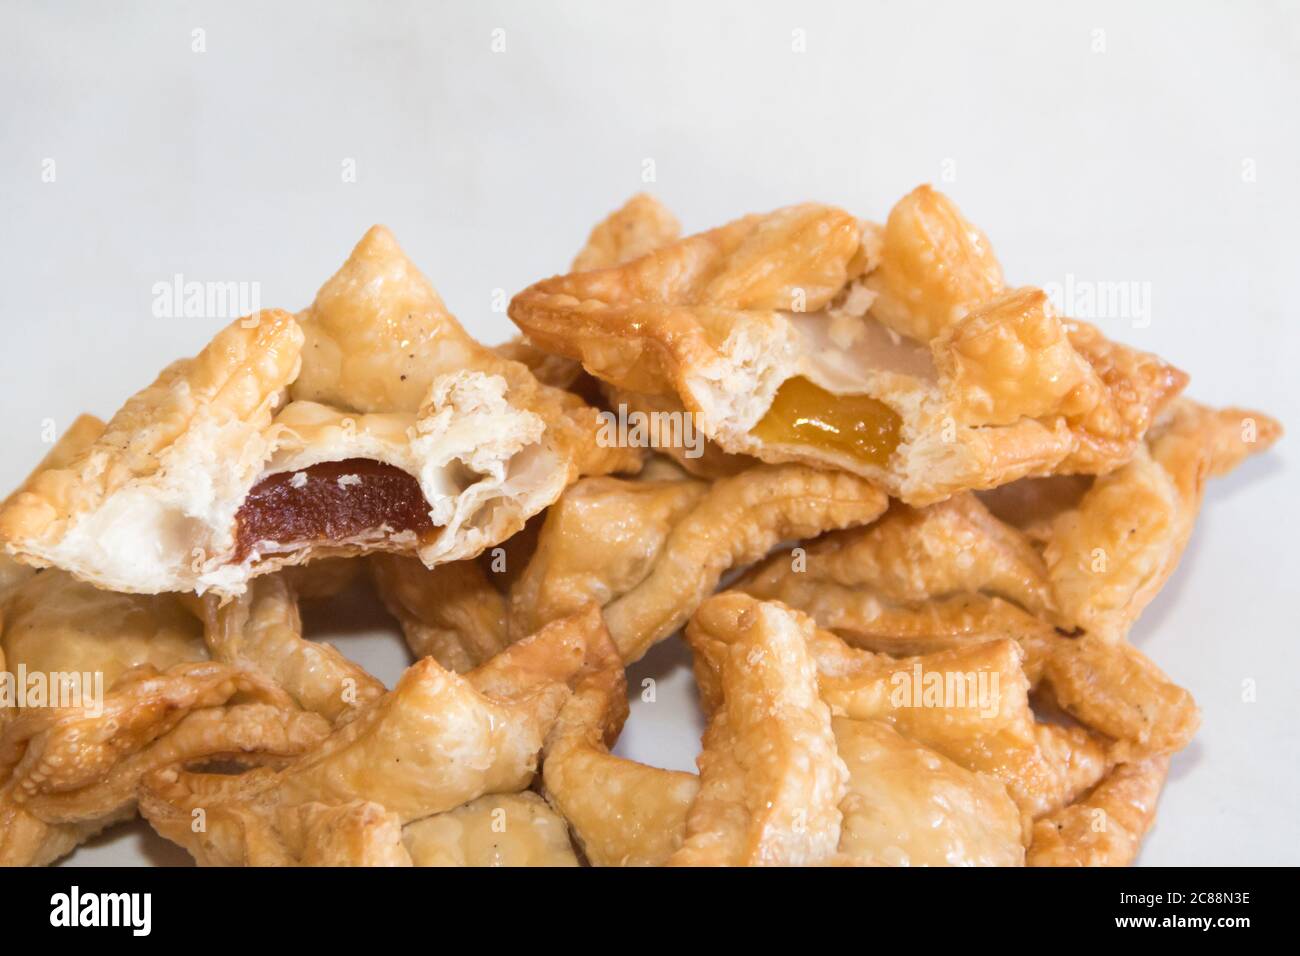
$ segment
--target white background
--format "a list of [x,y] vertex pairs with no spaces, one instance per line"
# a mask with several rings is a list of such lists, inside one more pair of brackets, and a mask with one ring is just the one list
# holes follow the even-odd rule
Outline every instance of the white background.
[[[4,382],[2,483],[12,487],[43,452],[42,427],[89,409],[105,417],[170,359],[197,351],[222,322],[153,317],[153,285],[172,278],[260,283],[262,305],[301,308],[371,223],[387,222],[472,333],[495,343],[512,329],[492,298],[564,268],[593,222],[640,188],[652,189],[694,230],[794,201],[817,198],[878,219],[914,184],[935,181],[989,234],[1013,282],[1128,281],[1150,284],[1151,324],[1102,317],[1107,333],[1165,356],[1191,373],[1193,397],[1266,409],[1296,428],[1297,319],[1300,13],[1295,3],[777,3],[627,2],[26,4],[5,0],[0,17],[0,367]],[[1210,488],[1202,521],[1177,574],[1139,623],[1132,639],[1197,696],[1205,715],[1197,742],[1177,757],[1145,864],[1299,863],[1295,437]],[[689,679],[670,647],[647,665],[660,679],[658,703],[637,707],[621,748],[643,758],[689,769],[698,746]],[[178,858],[136,831],[78,852],[75,862]],[[342,643],[391,681],[404,659],[388,636]],[[1244,680],[1257,681],[1258,702],[1242,702]],[[496,29],[504,31],[505,52],[491,52]],[[350,158],[358,181],[342,181]],[[201,28],[207,51],[191,49]]]

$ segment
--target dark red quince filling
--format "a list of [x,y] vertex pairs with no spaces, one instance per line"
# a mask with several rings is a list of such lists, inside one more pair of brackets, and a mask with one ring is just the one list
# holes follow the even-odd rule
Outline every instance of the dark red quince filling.
[[[413,531],[423,539],[433,533],[428,504],[415,477],[391,465],[367,459],[349,459],[341,461],[320,463],[301,470],[276,474],[263,479],[252,489],[236,515],[236,562],[242,562],[262,541],[283,544],[339,542],[385,525],[395,532]],[[347,475],[358,479],[340,482]],[[294,476],[305,475],[305,481]]]

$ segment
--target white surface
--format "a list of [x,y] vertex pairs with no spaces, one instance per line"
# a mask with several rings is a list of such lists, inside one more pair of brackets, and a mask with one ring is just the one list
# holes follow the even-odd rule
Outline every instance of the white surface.
[[[1103,318],[1108,333],[1166,356],[1193,374],[1193,397],[1266,409],[1296,428],[1297,314],[1300,14],[1293,3],[639,3],[8,3],[0,11],[0,364],[4,385],[2,484],[11,487],[43,452],[42,425],[88,409],[105,416],[169,360],[200,348],[221,322],[152,317],[153,284],[173,277],[260,282],[262,304],[301,308],[371,222],[387,222],[473,334],[497,342],[511,330],[493,297],[563,268],[593,222],[637,189],[651,188],[694,230],[793,201],[816,197],[877,218],[913,184],[933,180],[989,233],[1011,280],[1042,284],[1077,279],[1150,283],[1151,324]],[[1138,625],[1134,640],[1199,699],[1205,724],[1193,747],[1178,757],[1143,862],[1175,864],[1300,863],[1297,672],[1295,436],[1210,489],[1202,522],[1178,573]],[[623,751],[687,768],[697,747],[689,679],[668,650],[657,653],[658,703],[637,706]],[[78,852],[74,863],[140,860],[130,836]],[[386,652],[388,678],[401,666],[390,639],[357,650],[367,663]],[[1258,702],[1242,703],[1242,681],[1257,681]],[[206,53],[191,52],[193,29],[206,30]],[[357,182],[342,182],[344,159],[356,160]],[[805,30],[806,53],[792,53],[793,30]],[[55,159],[56,182],[41,182],[44,159]],[[506,52],[491,52],[494,29],[504,30]],[[653,159],[657,182],[642,183],[644,161]]]

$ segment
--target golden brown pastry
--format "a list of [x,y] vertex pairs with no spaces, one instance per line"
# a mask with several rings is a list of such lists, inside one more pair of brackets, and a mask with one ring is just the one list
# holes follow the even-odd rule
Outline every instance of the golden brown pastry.
[[[653,197],[643,193],[636,195],[594,227],[584,245],[572,262],[571,272],[610,268],[638,258],[677,239],[681,228],[671,212]],[[497,347],[496,351],[504,357],[525,364],[543,384],[569,389],[584,395],[597,391],[579,362],[538,349],[523,335]]]
[[697,795],[700,783],[694,774],[655,768],[609,753],[628,714],[626,679],[620,659],[614,659],[580,677],[572,696],[562,708],[543,751],[543,791],[550,804],[566,820],[587,861],[594,866],[662,866],[680,847],[685,835],[687,811]]
[[869,482],[845,473],[820,471],[801,465],[759,466],[709,485],[693,481],[632,482],[606,478],[581,481],[548,513],[534,557],[511,595],[511,609],[524,632],[591,599],[604,606],[605,621],[626,662],[638,660],[652,645],[674,633],[715,589],[725,572],[760,559],[783,541],[812,537],[829,530],[869,523],[884,511],[887,497]]
[[575,867],[579,865],[564,821],[536,794],[526,791],[518,793],[486,795],[454,809],[407,825],[402,832],[403,843],[415,866],[442,867]]
[[319,714],[335,726],[345,723],[386,692],[382,683],[329,645],[304,639],[296,597],[288,579],[282,575],[270,575],[254,580],[242,596],[223,604],[212,595],[203,599],[204,636],[212,659],[243,666],[263,674],[288,693],[302,709]]
[[[0,503],[0,512],[21,493],[29,490],[36,476],[45,470],[63,468],[88,448],[102,433],[105,426],[101,420],[88,414],[81,414],[68,428],[23,483]],[[30,566],[20,563],[7,553],[0,551],[0,597],[32,575],[33,570]],[[3,657],[0,653],[0,664],[3,664]],[[0,722],[4,713],[0,710]]]
[[1029,866],[1125,866],[1133,864],[1142,840],[1154,822],[1157,803],[1168,772],[1169,757],[1156,757],[1137,763],[1119,765],[1085,798],[1040,820],[1035,825],[1026,861]]
[[68,464],[39,473],[0,513],[0,534],[9,553],[37,566],[58,566],[102,587],[143,594],[186,589],[236,595],[256,575],[316,558],[383,551],[416,555],[428,566],[475,555],[516,531],[579,474],[636,469],[638,450],[597,446],[595,411],[573,395],[543,386],[522,365],[501,358],[469,337],[383,227],[373,228],[300,316],[270,309],[226,327],[198,357],[170,365],[155,383],[131,398],[92,445]]
[[1085,631],[1106,640],[1119,640],[1173,572],[1189,538],[1201,503],[1206,478],[1225,474],[1250,455],[1268,448],[1283,432],[1279,423],[1261,413],[1234,409],[1213,410],[1187,400],[1179,401],[1161,418],[1131,461],[1118,470],[1097,478],[1073,507],[1054,517],[1043,552],[1056,601],[1064,617]]
[[270,679],[236,664],[208,661],[201,625],[174,595],[124,595],[98,590],[58,570],[39,571],[7,596],[0,640],[6,667],[15,675],[39,675],[51,695],[15,711],[6,704],[7,719],[0,726],[0,862],[10,865],[38,865],[53,861],[108,825],[134,815],[136,786],[145,774],[159,768],[217,760],[262,763],[299,754],[323,738],[329,727],[323,718],[303,710]]
[[[765,665],[777,635],[758,639],[755,629],[801,634],[801,640],[831,669],[835,661],[821,644],[834,638],[813,636],[810,623],[776,604],[761,604],[739,595],[722,595],[706,603],[687,630],[696,646],[705,705],[714,714],[701,760],[704,781],[712,780],[712,794],[700,792],[701,777],[647,766],[608,753],[626,714],[622,669],[594,671],[582,679],[558,719],[545,748],[543,775],[546,797],[567,820],[588,861],[595,865],[704,864],[791,861],[773,848],[776,857],[739,852],[747,806],[760,830],[764,772],[797,789],[801,763],[835,765],[814,742],[811,755],[794,738],[804,739],[782,707],[753,691],[724,687],[722,673],[728,659],[749,679]],[[838,808],[843,820],[837,845],[830,827],[817,856],[822,863],[867,865],[1020,865],[1024,858],[1022,816],[1003,783],[993,776],[967,769],[878,720],[832,719],[836,752],[849,773]],[[741,756],[720,715],[729,702],[748,707],[757,723],[740,745],[777,747],[784,721],[792,738],[776,752],[791,759],[790,767],[758,760],[747,775],[740,767]],[[818,685],[807,671],[790,670],[776,679],[780,686]],[[1076,787],[1087,787],[1102,769],[1075,769]],[[772,667],[793,668],[788,643],[774,656]],[[677,853],[686,839],[688,813],[695,818],[695,845]],[[779,840],[779,823],[771,822],[758,840]],[[826,745],[826,736],[812,732],[805,738]],[[797,809],[792,829],[799,834],[802,815]],[[935,727],[952,718],[951,711],[937,716]]]
[[1002,783],[987,775],[967,770],[940,754],[909,739],[884,722],[835,717],[832,721],[838,752],[849,771],[848,791],[840,806],[843,816],[839,853],[857,865],[922,866],[1020,866],[1024,860],[1020,813]]
[[[508,560],[486,562],[495,580],[490,580],[483,561],[457,561],[429,570],[413,558],[380,554],[372,557],[371,570],[385,605],[399,621],[411,650],[418,656],[433,655],[442,665],[458,672],[471,670],[508,645],[507,619],[502,592],[519,576],[514,567],[522,567],[529,555],[516,553],[504,555]],[[574,261],[573,269],[605,268],[635,258],[677,237],[679,228],[671,213],[650,195],[638,194],[596,226]],[[494,349],[501,357],[525,364],[540,382],[590,398],[599,396],[599,389],[574,360],[541,352],[521,336]],[[515,637],[534,632],[544,622],[535,617],[526,622],[516,621]],[[516,552],[525,535],[517,534],[503,542],[507,551]],[[566,609],[565,614],[587,602],[583,597]],[[561,614],[544,617],[548,622]]]
[[667,862],[674,865],[806,865],[832,862],[839,846],[842,817],[840,805],[846,794],[849,772],[838,754],[828,706],[819,698],[817,670],[808,648],[813,622],[778,605],[747,600],[733,615],[712,615],[702,609],[686,632],[696,656],[696,671],[708,671],[713,694],[704,698],[711,717],[699,759],[700,789],[686,817],[685,841]]
[[608,477],[597,477],[579,480],[547,511],[534,553],[510,594],[510,629],[517,634],[529,633],[593,600],[603,607],[645,580],[673,528],[700,503],[709,490],[703,482],[676,480],[625,480]]
[[[757,464],[759,459],[743,454],[728,454],[715,442],[701,435],[693,435],[693,442],[678,441],[672,424],[659,434],[670,436],[666,442],[662,437],[653,446],[657,452],[668,456],[690,475],[708,480],[729,477]],[[688,415],[677,396],[654,395],[633,392],[606,385],[604,391],[606,402],[616,413],[622,414],[632,422],[632,416],[644,416],[643,421],[661,420],[671,423]]]
[[[924,186],[900,200],[881,227],[820,204],[790,207],[682,239],[676,219],[653,198],[638,195],[594,228],[569,271],[519,293],[509,310],[524,336],[491,350],[472,340],[382,226],[372,229],[301,314],[268,310],[230,324],[197,357],[173,364],[106,423],[82,415],[0,512],[0,864],[47,864],[136,810],[203,865],[313,866],[1130,865],[1151,826],[1172,755],[1187,745],[1201,720],[1194,699],[1125,638],[1178,563],[1202,503],[1204,482],[1275,442],[1282,426],[1259,412],[1209,409],[1182,397],[1184,373],[1056,312],[1041,289],[1009,286],[987,239],[946,197]],[[628,713],[626,666],[684,626],[707,724],[696,774],[651,767],[613,752]],[[298,599],[342,599],[367,571],[417,659],[391,690],[332,647],[304,638]],[[681,430],[652,455],[612,440],[600,407]],[[46,676],[48,695],[15,699],[12,672]]]
[[1023,667],[1031,687],[1051,693],[1056,704],[1070,716],[1112,739],[1129,760],[1145,754],[1171,753],[1187,745],[1199,725],[1199,713],[1190,694],[1175,685],[1137,648],[1080,631],[1061,617],[1044,561],[1028,536],[996,519],[973,495],[964,494],[920,510],[897,505],[876,524],[831,535],[809,547],[797,571],[788,557],[776,557],[735,585],[758,597],[779,600],[802,610],[853,645],[895,655],[913,655],[969,647],[1003,639],[1018,641],[1025,656]]
[[360,578],[364,567],[363,563],[349,558],[333,558],[287,567],[280,573],[300,600],[307,601],[326,600],[343,594]]
[[536,347],[576,359],[601,380],[625,392],[678,399],[722,450],[777,462],[799,461],[847,470],[872,479],[908,503],[925,504],[963,489],[988,488],[1028,475],[1105,472],[1128,460],[1153,418],[1185,384],[1186,376],[1156,358],[1109,342],[1092,326],[1057,317],[1041,290],[1006,290],[987,243],[945,197],[923,186],[898,203],[883,230],[829,206],[805,205],[752,216],[677,242],[616,268],[568,274],[538,283],[513,298],[509,314]]
[[384,604],[401,625],[408,647],[416,657],[432,656],[445,668],[460,673],[469,671],[489,660],[508,645],[506,604],[504,595],[495,587],[481,561],[472,559],[453,562],[429,570],[414,558],[385,554],[370,556],[370,568]]
[[[429,656],[408,668],[394,689],[371,704],[298,759],[280,769],[260,768],[236,775],[197,773],[172,768],[147,775],[140,792],[141,812],[160,834],[186,848],[201,865],[400,865],[411,861],[403,840],[402,827],[457,808],[486,795],[520,792],[531,784],[542,743],[579,674],[616,657],[595,607],[554,623],[463,677],[443,668]],[[417,830],[412,840],[425,845],[431,834]],[[348,823],[341,833],[338,818]]]
[[[1013,640],[1001,640],[901,659],[854,649],[827,631],[820,630],[803,614],[777,602],[764,602],[738,592],[725,592],[705,602],[689,625],[695,632],[733,633],[761,607],[765,616],[787,618],[802,634],[817,672],[820,695],[836,717],[887,722],[904,735],[969,770],[999,779],[1026,818],[1033,819],[1067,804],[1102,778],[1111,761],[1104,740],[1080,728],[1070,728],[1037,721],[1029,705],[1029,683],[1022,669],[1023,653]],[[695,668],[706,710],[722,693],[709,669]]]

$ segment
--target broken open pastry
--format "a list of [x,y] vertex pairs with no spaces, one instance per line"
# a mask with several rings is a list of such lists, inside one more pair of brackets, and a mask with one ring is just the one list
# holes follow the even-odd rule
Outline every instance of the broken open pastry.
[[[325,734],[324,721],[300,711],[277,686],[242,670],[208,662],[201,624],[175,595],[133,596],[99,590],[55,569],[36,572],[0,556],[0,776],[0,865],[39,865],[52,862],[108,826],[134,815],[136,786],[145,773],[161,766],[216,758],[257,762],[295,754]],[[82,415],[64,433],[37,470],[64,466],[98,438],[104,423]]]
[[1156,415],[1185,384],[1186,376],[1157,358],[1108,341],[1094,327],[1058,316],[1041,290],[1007,288],[988,242],[943,195],[923,186],[899,201],[883,229],[829,206],[803,205],[757,215],[664,246],[623,265],[572,273],[540,282],[514,297],[509,314],[537,348],[581,360],[587,371],[619,390],[680,404],[724,451],[774,462],[800,461],[849,471],[874,480],[910,504],[933,502],[962,489],[990,488],[1024,476],[1054,473],[1104,473],[1126,462]]
[[[796,206],[682,239],[675,219],[653,199],[639,195],[595,227],[568,274],[533,285],[511,303],[524,337],[491,350],[470,338],[384,228],[372,229],[302,314],[265,310],[229,325],[196,358],[176,363],[106,423],[83,415],[0,511],[0,864],[50,863],[105,827],[137,813],[203,865],[347,866],[972,865],[1090,866],[1131,864],[1152,825],[1172,757],[1189,744],[1201,720],[1193,697],[1128,640],[1134,623],[1176,568],[1201,508],[1205,482],[1272,445],[1282,426],[1260,412],[1207,408],[1179,395],[1186,376],[1156,357],[1108,341],[1093,327],[1057,315],[1041,290],[1008,288],[986,238],[944,197],[924,186],[900,201],[881,228],[824,205]],[[616,747],[629,712],[627,667],[683,632],[706,725],[695,773],[645,765]],[[298,601],[351,602],[367,582],[398,623],[414,660],[391,689],[342,652],[305,636]],[[596,411],[600,406],[663,421],[690,414],[704,437],[646,455]],[[26,674],[44,676],[46,695],[10,700]]]
[[574,395],[539,384],[523,365],[503,359],[469,337],[385,228],[374,227],[304,313],[267,310],[234,322],[195,358],[178,362],[125,404],[94,443],[73,460],[39,474],[0,511],[0,532],[8,552],[33,565],[60,567],[104,588],[137,593],[190,590],[238,594],[255,575],[322,557],[385,551],[415,555],[428,566],[474,555],[517,531],[580,474],[637,469],[637,450],[597,446],[595,412]]

